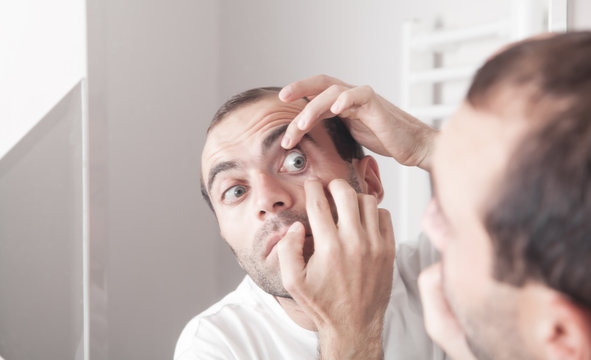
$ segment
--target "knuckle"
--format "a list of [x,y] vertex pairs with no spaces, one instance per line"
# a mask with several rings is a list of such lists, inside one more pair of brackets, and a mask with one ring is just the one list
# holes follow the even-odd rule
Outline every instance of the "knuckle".
[[334,94],[338,94],[339,98],[341,96],[348,96],[347,93],[349,89],[345,86],[341,84],[332,84],[328,89],[328,91]]
[[352,246],[353,250],[353,253],[358,255],[358,258],[363,259],[370,257],[372,257],[373,253],[369,247],[362,241],[358,242],[356,242],[356,244]]
[[327,206],[326,202],[320,199],[311,199],[310,201],[309,199],[308,205],[311,210],[322,211],[323,211],[327,210]]
[[329,261],[333,260],[339,257],[339,256],[341,252],[341,247],[338,241],[326,241],[323,245],[321,252],[325,252],[324,253],[329,256],[327,257]]
[[326,74],[320,74],[317,76],[320,82],[324,84],[330,84],[334,83],[332,77]]
[[290,294],[297,293],[299,288],[298,284],[293,276],[284,276],[282,281],[284,287]]
[[363,92],[364,93],[368,95],[374,95],[375,93],[374,89],[370,86],[368,85],[364,85],[359,87]]

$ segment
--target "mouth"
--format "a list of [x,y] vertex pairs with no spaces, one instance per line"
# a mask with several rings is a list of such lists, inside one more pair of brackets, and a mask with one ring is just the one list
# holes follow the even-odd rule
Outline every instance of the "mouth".
[[[273,251],[275,247],[279,242],[285,235],[289,227],[287,227],[277,232],[268,238],[266,245],[265,252],[265,258],[269,257]],[[307,232],[305,235],[304,252],[304,256],[307,260],[313,251],[313,238],[312,234]]]

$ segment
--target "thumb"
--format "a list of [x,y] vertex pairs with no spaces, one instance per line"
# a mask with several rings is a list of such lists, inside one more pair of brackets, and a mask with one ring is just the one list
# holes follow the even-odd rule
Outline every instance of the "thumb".
[[305,263],[303,253],[303,248],[305,240],[305,230],[303,224],[299,222],[295,222],[290,227],[284,237],[277,243],[280,269],[283,284],[286,290],[293,296],[292,292],[297,292],[302,285],[305,278]]
[[451,358],[458,359],[476,359],[467,344],[465,335],[461,326],[455,316],[446,298],[442,283],[442,263],[437,263],[422,271],[419,277],[418,281],[422,303],[426,330],[429,335]]
[[450,342],[453,337],[462,337],[463,333],[446,299],[442,285],[442,264],[439,262],[422,271],[419,277],[418,282],[421,300],[423,304],[424,317],[427,333],[437,341],[445,342]]

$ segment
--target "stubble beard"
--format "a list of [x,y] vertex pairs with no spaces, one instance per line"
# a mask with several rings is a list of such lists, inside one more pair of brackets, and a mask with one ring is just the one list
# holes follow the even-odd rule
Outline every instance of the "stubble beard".
[[[266,241],[269,236],[283,227],[287,227],[297,221],[302,223],[306,229],[310,229],[308,218],[305,211],[286,210],[281,212],[276,216],[265,222],[261,228],[255,233],[255,241],[251,251],[246,250],[236,251],[232,249],[238,261],[241,266],[258,286],[264,291],[274,296],[289,299],[293,299],[283,285],[279,265],[274,266],[266,264],[265,252],[266,250]],[[354,188],[357,193],[363,192],[352,164],[348,163],[349,173],[348,183]],[[304,246],[304,260],[306,264],[313,252],[313,243],[306,243]],[[333,218],[337,223],[336,212],[333,212]]]
[[460,305],[453,293],[449,288],[442,270],[442,277],[444,293],[450,307],[464,332],[468,346],[475,357],[480,360],[510,360],[533,359],[532,354],[527,351],[516,325],[517,313],[514,294],[509,294],[510,290],[501,289],[495,292],[494,296],[488,296],[486,301],[479,307],[469,309]]
[[267,239],[281,229],[289,226],[297,221],[301,222],[307,228],[309,228],[307,214],[293,210],[287,210],[276,214],[278,215],[265,222],[261,228],[256,232],[254,246],[250,252],[246,250],[234,252],[241,266],[258,286],[264,291],[274,296],[293,299],[283,285],[281,277],[281,273],[277,263],[273,264],[267,264],[265,255]]

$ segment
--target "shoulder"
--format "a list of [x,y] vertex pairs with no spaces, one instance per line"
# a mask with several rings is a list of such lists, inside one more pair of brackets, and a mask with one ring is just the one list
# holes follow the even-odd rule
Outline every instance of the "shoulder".
[[419,274],[422,270],[440,260],[439,254],[436,249],[432,246],[430,241],[424,234],[420,234],[418,238],[414,241],[397,244],[395,266],[397,267],[401,277],[408,279],[416,280]]
[[253,314],[261,310],[261,305],[251,287],[251,280],[246,276],[238,287],[219,301],[189,321],[182,331],[176,344],[174,360],[196,359],[195,354],[200,354],[200,358],[214,359],[219,358],[231,358],[231,342],[235,342],[240,336],[240,329],[248,325],[252,326]]
[[423,359],[443,359],[445,354],[431,341],[424,328],[424,323],[417,281],[420,272],[425,268],[438,261],[439,256],[436,250],[432,247],[428,238],[421,234],[415,241],[399,243],[396,248],[396,255],[392,293],[389,306],[386,313],[384,325],[385,353],[385,358],[398,359],[418,358]]

